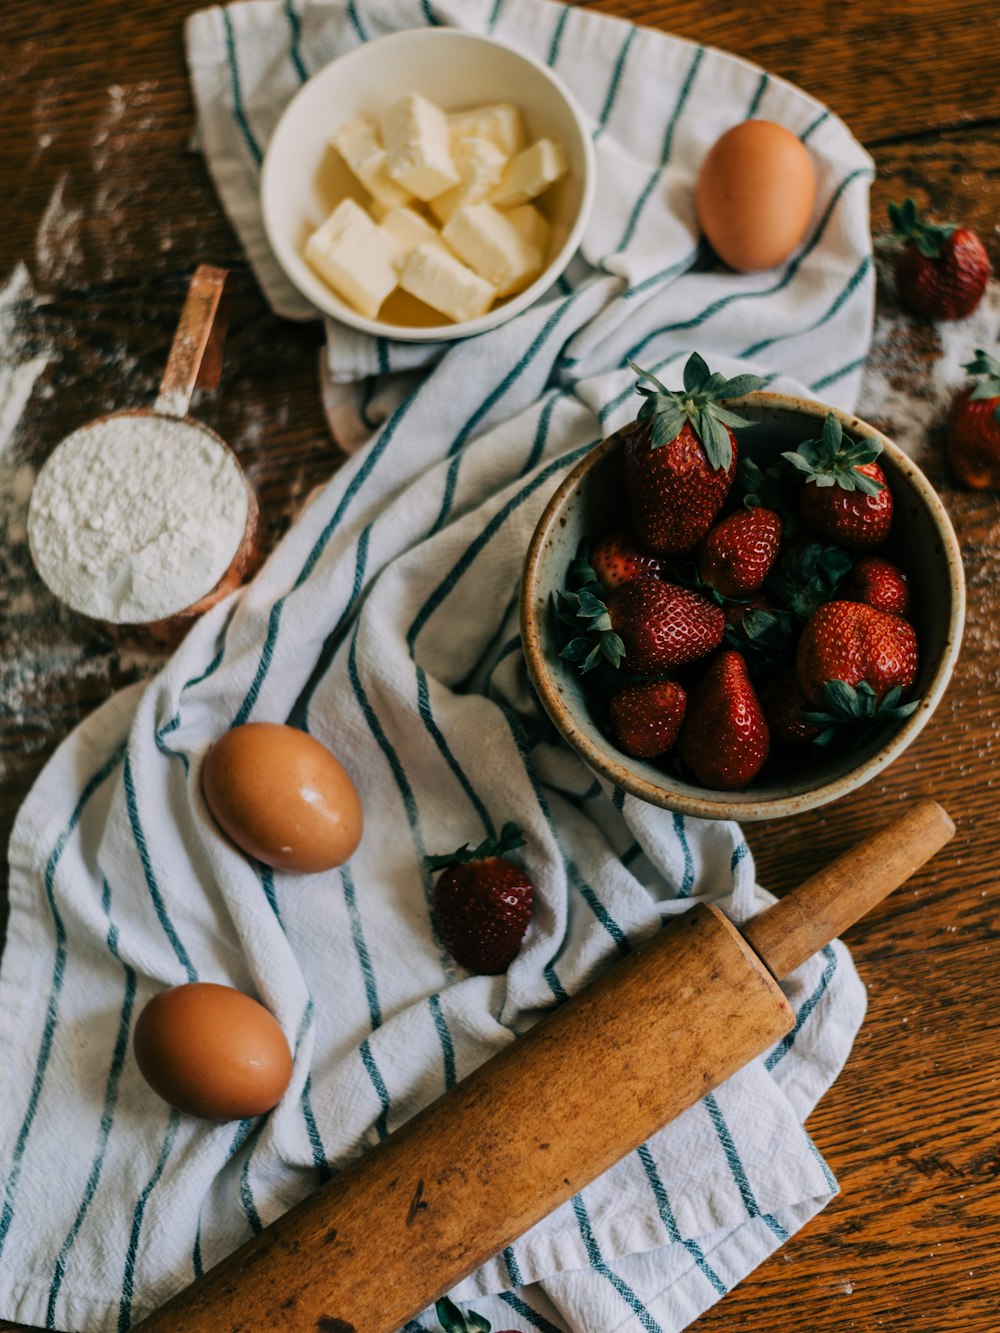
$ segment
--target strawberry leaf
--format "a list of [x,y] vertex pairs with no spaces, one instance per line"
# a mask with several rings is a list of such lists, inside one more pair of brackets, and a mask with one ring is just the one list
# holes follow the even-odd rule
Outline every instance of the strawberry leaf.
[[732,462],[732,441],[727,429],[706,406],[698,415],[696,427],[710,464],[715,469],[727,470]]
[[700,391],[710,379],[710,372],[705,360],[695,351],[690,356],[683,369],[683,383],[685,391],[690,394]]
[[832,412],[825,416],[821,437],[802,442],[796,451],[786,451],[781,456],[806,475],[806,483],[825,487],[836,485],[849,492],[859,490],[868,495],[875,495],[884,488],[882,483],[858,471],[859,467],[875,461],[882,452],[882,445],[876,440],[855,441],[845,436],[838,418]]
[[463,1312],[446,1296],[435,1304],[435,1313],[445,1333],[490,1333],[492,1326],[486,1318],[472,1311]]
[[888,212],[896,240],[914,244],[921,255],[929,259],[939,259],[944,246],[957,230],[957,224],[950,223],[936,224],[922,221],[919,217],[914,199],[910,198],[901,206],[889,203]]
[[757,424],[720,405],[719,400],[725,397],[743,396],[762,387],[765,382],[761,377],[746,374],[727,380],[720,372],[711,372],[702,357],[696,352],[691,354],[683,369],[683,390],[675,391],[665,389],[656,378],[629,360],[628,364],[638,377],[635,387],[644,400],[637,413],[637,421],[652,420],[651,443],[654,448],[662,447],[675,440],[688,421],[693,425],[712,466],[728,468],[732,460],[732,442],[726,426],[750,427]]

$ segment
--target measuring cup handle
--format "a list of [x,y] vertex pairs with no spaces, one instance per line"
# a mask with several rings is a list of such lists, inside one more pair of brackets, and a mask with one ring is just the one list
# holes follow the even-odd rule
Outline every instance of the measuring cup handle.
[[154,406],[154,412],[179,418],[187,415],[195,388],[215,389],[220,381],[224,344],[228,323],[230,301],[226,286],[229,272],[209,265],[199,265],[192,278]]

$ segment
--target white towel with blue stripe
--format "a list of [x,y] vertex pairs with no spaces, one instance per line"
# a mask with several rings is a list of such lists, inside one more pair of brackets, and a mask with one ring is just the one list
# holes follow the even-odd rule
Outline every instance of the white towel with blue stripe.
[[[303,316],[263,247],[255,190],[260,153],[284,103],[309,71],[377,32],[438,21],[484,30],[572,72],[598,146],[601,205],[565,284],[498,331],[428,353],[331,330],[327,369],[332,381],[377,375],[365,395],[372,437],[312,500],[252,584],[205,615],[159,675],[114,697],[66,739],[23,804],[11,842],[11,915],[0,980],[4,1091],[0,1104],[0,1316],[55,1329],[121,1332],[451,1086],[607,963],[700,899],[743,921],[768,903],[739,828],[655,810],[597,779],[552,731],[529,688],[519,644],[516,597],[524,549],[548,496],[578,457],[637,410],[626,354],[671,380],[693,348],[726,374],[753,367],[778,387],[852,406],[869,335],[873,291],[867,196],[872,164],[841,123],[801,92],[721,53],[547,0],[252,1],[190,19],[187,39],[203,144],[223,201],[275,309]],[[865,993],[844,947],[834,942],[786,983],[798,1019],[791,1034],[455,1288],[498,1329],[599,1333],[685,1328],[828,1202],[838,1186],[802,1124],[843,1064],[864,1013]],[[219,837],[199,791],[200,762],[209,744],[236,721],[291,719],[328,743],[353,772],[367,813],[367,837],[340,871],[300,878],[265,871]],[[292,1087],[274,1112],[255,1122],[214,1126],[171,1112],[143,1083],[128,1048],[140,1007],[163,987],[195,979],[225,982],[257,995],[276,1015],[296,1053]],[[806,243],[784,267],[766,274],[735,276],[700,261],[689,190],[701,152],[722,129],[751,113],[780,120],[807,140],[818,168],[819,198]],[[430,920],[424,855],[474,841],[511,818],[521,825],[539,900],[524,948],[504,978],[470,977],[443,954]],[[437,1333],[431,1310],[406,1327]]]

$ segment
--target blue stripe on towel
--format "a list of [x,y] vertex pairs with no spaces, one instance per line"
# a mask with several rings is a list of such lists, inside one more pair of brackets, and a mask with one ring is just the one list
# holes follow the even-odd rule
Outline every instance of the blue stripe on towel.
[[71,1227],[60,1249],[49,1291],[46,1319],[46,1328],[55,1328],[56,1303],[66,1268],[67,1259],[96,1193],[101,1175],[117,1102],[120,1079],[129,1047],[129,1033],[136,992],[136,975],[134,969],[122,959],[118,946],[118,929],[111,917],[111,890],[106,878],[103,882],[102,907],[108,922],[106,941],[109,951],[122,966],[125,982],[116,1038],[105,1087],[97,1143],[81,1202]]
[[741,357],[753,357],[779,342],[811,333],[825,324],[836,315],[865,278],[872,266],[871,256],[866,256],[835,299],[824,313],[811,324],[802,329],[795,329],[763,340],[750,346],[740,353]]
[[664,1333],[661,1325],[656,1321],[635,1292],[624,1280],[607,1265],[594,1236],[590,1220],[581,1196],[577,1194],[571,1202],[591,1267],[609,1282],[616,1292],[629,1307],[647,1333]]
[[71,815],[66,827],[58,837],[47,862],[43,879],[46,898],[52,917],[56,943],[52,977],[41,1039],[27,1109],[16,1139],[5,1186],[3,1210],[0,1214],[0,1257],[3,1252],[13,1217],[14,1202],[22,1168],[22,1161],[37,1110],[53,1045],[67,957],[65,926],[55,900],[54,883],[56,871],[68,841],[79,822],[86,804],[122,760],[125,750],[124,744],[112,754],[87,783]]
[[243,104],[241,87],[232,22],[227,8],[223,8],[221,12],[224,25],[234,113],[245,143],[256,166],[260,168],[263,158],[263,153],[252,130]]
[[131,1314],[134,1291],[134,1276],[139,1237],[148,1200],[162,1175],[176,1138],[181,1120],[181,1113],[172,1108],[169,1118],[167,1130],[154,1171],[144,1187],[134,1208],[129,1242],[126,1253],[122,1284],[122,1295],[119,1307],[117,1327],[119,1333],[127,1333],[132,1323]]
[[648,1144],[643,1143],[637,1150],[637,1154],[646,1174],[655,1199],[658,1213],[671,1241],[683,1244],[694,1260],[696,1265],[720,1297],[727,1294],[728,1289],[726,1285],[707,1261],[702,1250],[694,1239],[685,1239],[681,1236],[665,1186],[655,1164]]
[[765,1069],[772,1070],[789,1051],[803,1026],[827,990],[837,969],[837,956],[830,944],[826,944],[821,951],[826,963],[819,982],[813,992],[798,1010],[793,1028],[771,1051],[765,1060]]
[[647,183],[633,207],[621,240],[617,248],[618,253],[625,250],[633,238],[640,216],[654,189],[658,184],[671,157],[674,135],[705,51],[704,47],[698,46],[688,68],[670,119],[666,127],[659,166],[651,173]]
[[[498,1293],[498,1298],[504,1302],[527,1322],[542,1333],[563,1333],[556,1326],[534,1309],[519,1295],[512,1291],[506,1290]],[[512,1279],[516,1285],[521,1285],[520,1277],[514,1278],[512,1273]]]
[[290,57],[299,79],[304,83],[308,78],[308,74],[303,61],[300,48],[301,30],[301,21],[294,7],[293,0],[285,0],[284,10],[289,23],[291,38]]
[[673,829],[681,848],[684,861],[684,866],[682,882],[678,892],[678,898],[687,898],[691,896],[695,881],[695,871],[693,857],[690,845],[687,838],[685,816],[675,812],[673,816]]
[[629,25],[625,39],[618,53],[605,99],[598,121],[598,134],[605,129],[611,116],[614,107],[629,51],[638,31],[637,26]]
[[784,1227],[771,1215],[762,1213],[751,1186],[743,1163],[723,1114],[714,1095],[710,1093],[703,1100],[717,1134],[731,1172],[749,1216],[760,1217],[780,1241],[788,1240],[788,1234]]
[[158,919],[170,943],[176,957],[185,971],[189,982],[198,981],[198,975],[179,937],[168,912],[156,878],[143,829],[140,820],[136,795],[129,754],[126,747],[124,759],[123,781],[129,822],[142,867],[146,885]]
[[371,445],[362,463],[348,485],[334,513],[313,545],[290,591],[275,602],[270,613],[267,633],[253,680],[230,726],[240,725],[248,720],[272,663],[280,625],[282,610],[288,597],[308,579],[350,506],[375,468],[409,409],[419,396],[419,389],[402,402],[387,422],[381,433]]

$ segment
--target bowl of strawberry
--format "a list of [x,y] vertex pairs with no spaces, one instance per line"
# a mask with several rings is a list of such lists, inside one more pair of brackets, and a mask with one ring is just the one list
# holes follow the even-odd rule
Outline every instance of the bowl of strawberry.
[[929,720],[946,687],[960,647],[964,618],[964,582],[959,548],[948,515],[932,486],[906,454],[864,421],[813,401],[760,391],[763,381],[749,374],[726,380],[694,353],[685,366],[682,387],[671,390],[636,365],[636,390],[643,400],[635,421],[599,443],[567,476],[544,510],[528,549],[521,592],[521,631],[528,671],[537,694],[561,734],[595,771],[626,791],[663,808],[708,818],[764,819],[788,815],[828,803],[871,779],[909,745]]

